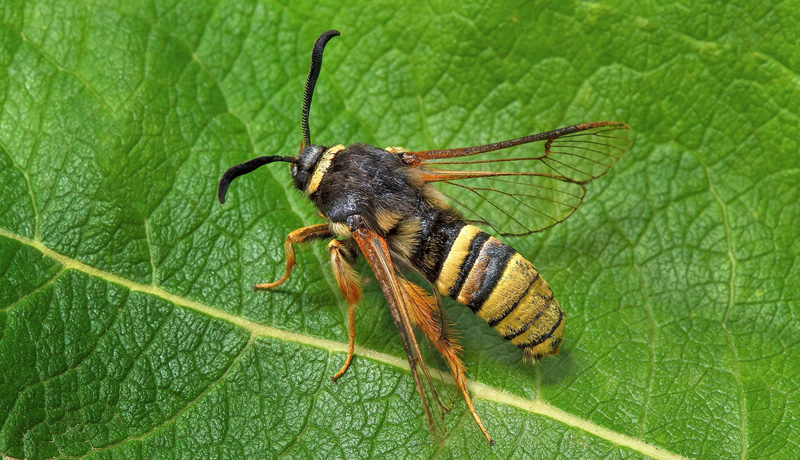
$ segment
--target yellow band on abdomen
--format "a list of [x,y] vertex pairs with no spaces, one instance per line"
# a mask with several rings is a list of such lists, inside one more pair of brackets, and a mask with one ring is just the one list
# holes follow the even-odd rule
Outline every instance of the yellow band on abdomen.
[[537,272],[531,263],[522,257],[519,253],[515,253],[507,264],[502,276],[487,299],[476,313],[483,319],[492,325],[496,324],[510,313],[525,295],[529,291],[532,281],[538,278]]
[[458,235],[446,257],[439,275],[436,281],[436,285],[442,295],[449,295],[449,293],[457,281],[461,267],[465,260],[469,252],[472,241],[482,230],[475,226],[467,225],[462,227]]

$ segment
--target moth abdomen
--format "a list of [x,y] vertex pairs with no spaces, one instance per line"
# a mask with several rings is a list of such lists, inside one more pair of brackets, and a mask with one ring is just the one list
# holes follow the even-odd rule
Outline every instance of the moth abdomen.
[[435,281],[440,292],[466,305],[504,337],[522,350],[525,358],[534,361],[557,352],[563,336],[563,314],[549,286],[533,265],[512,248],[474,226],[464,225],[447,250],[441,252],[444,261]]

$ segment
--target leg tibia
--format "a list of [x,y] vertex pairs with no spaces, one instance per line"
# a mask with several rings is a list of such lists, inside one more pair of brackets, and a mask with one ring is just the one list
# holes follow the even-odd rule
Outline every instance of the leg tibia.
[[317,239],[321,239],[328,238],[332,236],[327,224],[318,224],[305,227],[292,231],[287,237],[285,243],[286,265],[283,276],[277,281],[269,283],[263,283],[254,285],[254,290],[264,290],[276,287],[284,283],[289,277],[292,269],[296,262],[295,254],[293,244],[298,243],[305,243]]
[[348,355],[343,366],[331,379],[335,381],[343,375],[350,365],[354,353],[355,333],[355,307],[362,295],[362,291],[360,282],[356,273],[347,261],[345,255],[348,254],[341,242],[334,239],[328,245],[332,268],[338,285],[348,303],[349,327],[349,342]]
[[343,244],[335,239],[329,243],[328,247],[332,268],[338,285],[348,303],[353,305],[358,303],[362,295],[362,288],[358,276],[346,259],[347,252]]

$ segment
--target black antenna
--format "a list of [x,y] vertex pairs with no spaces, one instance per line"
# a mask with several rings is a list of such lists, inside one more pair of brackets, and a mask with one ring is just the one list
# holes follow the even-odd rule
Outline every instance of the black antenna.
[[249,173],[266,164],[277,161],[283,161],[298,164],[298,158],[289,156],[261,156],[231,167],[224,173],[220,180],[218,187],[218,199],[221,204],[225,204],[225,197],[231,182],[239,176]]
[[321,69],[322,60],[324,47],[332,37],[340,35],[339,30],[328,30],[320,35],[315,42],[312,51],[310,70],[305,85],[302,116],[303,143],[301,149],[311,144],[310,138],[309,121],[309,112],[315,85]]

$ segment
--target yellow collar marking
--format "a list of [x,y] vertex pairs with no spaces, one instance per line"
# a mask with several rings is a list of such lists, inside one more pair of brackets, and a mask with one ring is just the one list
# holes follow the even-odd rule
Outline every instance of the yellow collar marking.
[[306,188],[307,195],[313,194],[317,189],[323,177],[329,168],[336,154],[345,148],[343,144],[339,144],[331,147],[323,153],[317,164],[310,180]]

